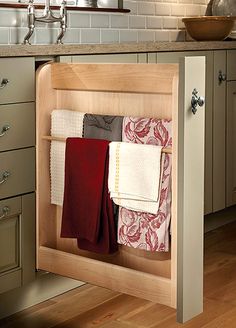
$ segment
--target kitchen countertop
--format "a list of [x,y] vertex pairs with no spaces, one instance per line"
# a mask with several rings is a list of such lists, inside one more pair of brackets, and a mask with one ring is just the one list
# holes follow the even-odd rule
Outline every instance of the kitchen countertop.
[[42,56],[76,55],[83,54],[97,54],[120,53],[135,53],[156,52],[179,51],[213,50],[236,49],[236,40],[232,41],[228,41],[195,42],[151,42],[129,43],[97,44],[70,44],[58,45],[54,44],[48,45],[0,45],[0,57]]

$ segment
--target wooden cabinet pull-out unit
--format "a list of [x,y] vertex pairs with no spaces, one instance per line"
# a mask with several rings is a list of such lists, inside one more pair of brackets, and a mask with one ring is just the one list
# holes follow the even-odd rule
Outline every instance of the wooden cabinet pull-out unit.
[[[202,312],[203,250],[203,194],[204,172],[204,109],[200,107],[194,116],[191,111],[191,92],[196,87],[202,97],[205,92],[205,62],[203,57],[187,57],[179,64],[69,64],[55,63],[42,66],[37,73],[37,222],[38,229],[37,268],[140,297],[176,308],[178,321],[183,322]],[[171,249],[169,253],[153,253],[121,246],[116,254],[109,255],[100,255],[77,249],[77,240],[60,238],[61,220],[61,207],[50,204],[50,142],[45,136],[50,136],[50,114],[53,109],[67,109],[99,114],[150,117],[172,119],[173,125],[172,168],[172,198]]]

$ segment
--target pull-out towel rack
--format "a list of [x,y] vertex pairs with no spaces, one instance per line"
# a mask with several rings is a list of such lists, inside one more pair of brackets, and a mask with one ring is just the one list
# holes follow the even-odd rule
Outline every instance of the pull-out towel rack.
[[[50,141],[56,141],[65,142],[66,140],[66,138],[60,137],[44,136],[43,135],[42,139]],[[171,154],[172,152],[172,148],[168,147],[169,148],[164,148],[162,149],[162,153]]]
[[[203,311],[203,235],[204,145],[204,110],[197,111],[196,115],[192,115],[191,106],[191,92],[196,87],[203,96],[205,88],[205,57],[186,57],[179,64],[77,64],[53,63],[42,66],[37,73],[36,121],[37,125],[37,194],[37,268],[108,288],[172,307],[177,309],[177,320],[183,323]],[[86,109],[87,114],[150,117],[172,120],[173,135],[172,148],[163,148],[164,152],[172,153],[171,217],[171,251],[167,253],[151,252],[122,245],[115,254],[103,255],[78,249],[77,240],[60,237],[62,208],[51,203],[50,190],[50,141],[65,141],[65,138],[50,137],[50,117],[52,110],[63,108],[80,111]],[[149,242],[158,242],[149,233]],[[128,228],[132,216],[124,221]],[[127,229],[132,237],[134,232]]]

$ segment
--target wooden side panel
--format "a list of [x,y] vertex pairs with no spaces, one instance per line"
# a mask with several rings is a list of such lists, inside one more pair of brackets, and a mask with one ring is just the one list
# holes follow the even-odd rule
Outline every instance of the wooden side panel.
[[108,263],[104,263],[99,261],[79,256],[44,247],[39,247],[39,258],[42,269],[62,275],[70,278],[79,279],[94,284],[124,293],[143,298],[156,302],[171,306],[171,286],[170,279],[160,277],[122,267]]
[[225,187],[226,183],[225,174],[226,165],[225,161],[226,151],[225,147],[226,139],[225,133],[226,113],[226,82],[219,83],[218,77],[220,69],[224,74],[226,70],[226,51],[214,51],[214,74],[213,109],[213,212],[215,212],[225,208]]
[[177,69],[177,64],[159,65],[153,65],[139,64],[139,69],[137,70],[137,64],[75,64],[77,65],[69,64],[52,64],[52,86],[57,89],[80,90],[112,91],[121,92],[135,92],[168,94],[172,92],[172,83],[173,73],[175,73]]
[[177,203],[178,207],[178,230],[177,277],[177,320],[180,322],[185,322],[203,311],[203,225],[204,181],[204,135],[205,113],[204,107],[198,107],[197,113],[194,115],[191,110],[191,100],[193,88],[197,88],[200,96],[205,96],[205,57],[186,57],[181,60],[179,99],[178,130],[178,198]]
[[112,115],[127,115],[145,117],[150,117],[167,118],[171,119],[172,115],[172,94],[147,94],[123,93],[103,92],[81,91],[72,91],[58,90],[57,96],[58,101],[57,104],[58,108],[66,108],[72,110],[77,110],[88,113]]
[[[50,172],[49,167],[50,163],[49,161],[50,145],[51,144],[42,140],[42,136],[50,134],[51,125],[50,120],[50,114],[52,110],[56,108],[56,91],[51,88],[51,65],[45,65],[37,70],[36,107],[36,168],[36,210],[37,236],[36,246],[43,244],[52,247],[56,247],[56,234],[57,228],[55,219],[56,215],[56,206],[51,206],[50,201]],[[36,255],[38,253],[36,248]]]

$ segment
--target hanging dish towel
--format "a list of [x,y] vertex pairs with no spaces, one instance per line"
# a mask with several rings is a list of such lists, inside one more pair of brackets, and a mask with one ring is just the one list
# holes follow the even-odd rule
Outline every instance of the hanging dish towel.
[[84,119],[84,136],[85,138],[89,138],[102,139],[112,141],[121,141],[122,137],[122,129],[123,117],[121,116],[98,115],[92,114],[85,114]]
[[[89,114],[85,114],[84,119],[84,127],[83,134],[84,138],[102,139],[112,141],[122,141],[122,132],[123,116],[113,116],[105,115]],[[113,208],[115,219],[116,224],[118,220],[118,213],[119,209],[117,205],[113,202]]]
[[161,146],[145,145],[122,142],[110,142],[109,153],[109,171],[108,186],[111,197],[116,204],[133,210],[149,212],[153,214],[157,214],[159,203],[159,189],[161,158]]
[[108,172],[108,165],[109,155],[108,157],[109,142],[105,140],[88,139],[80,138],[68,138],[66,144],[65,182],[65,186],[62,221],[61,237],[77,238],[78,244],[80,248],[100,253],[114,253],[117,249],[116,235],[113,212],[112,202],[108,194],[107,178]]
[[[129,210],[121,206],[119,210],[118,227],[118,243],[124,245],[149,251],[163,251],[167,252],[169,249],[169,228],[171,216],[171,154],[162,154],[162,179],[160,189],[160,199],[158,213],[155,215],[148,213]],[[153,119],[145,118],[125,117],[123,123],[122,140],[126,142],[146,144],[160,145],[164,147],[172,147],[172,122],[168,120]]]
[[[62,206],[63,201],[64,185],[65,158],[65,142],[55,141],[51,141],[50,160],[51,187],[51,203]],[[84,113],[76,111],[66,110],[53,110],[51,116],[51,135],[55,137],[82,137],[83,129],[83,123]]]

